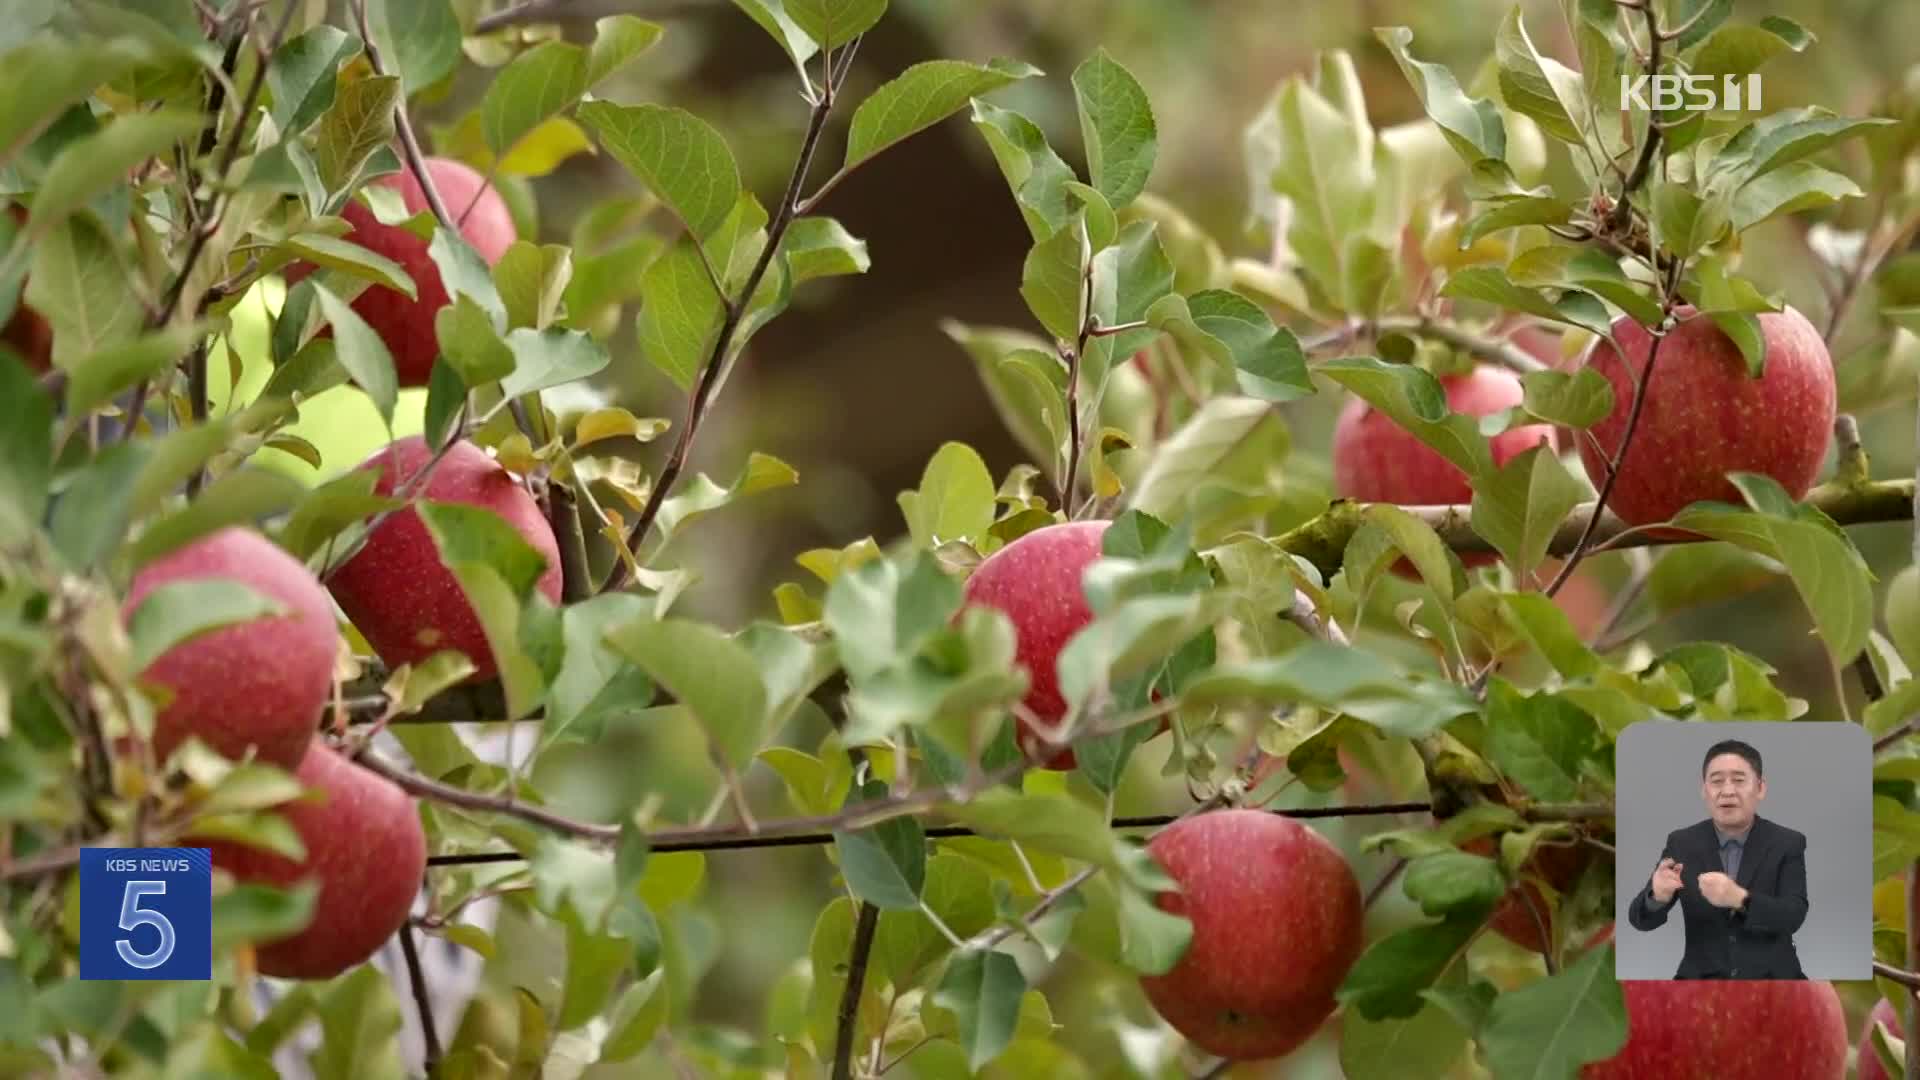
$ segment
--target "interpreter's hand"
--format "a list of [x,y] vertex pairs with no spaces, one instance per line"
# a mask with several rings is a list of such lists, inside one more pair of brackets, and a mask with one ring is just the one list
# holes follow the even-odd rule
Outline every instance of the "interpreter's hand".
[[1717,871],[1701,874],[1698,879],[1698,885],[1703,896],[1715,906],[1726,909],[1738,908],[1745,898],[1748,892],[1725,873]]
[[1651,881],[1651,889],[1654,899],[1664,904],[1671,901],[1676,893],[1684,886],[1681,874],[1684,865],[1670,858],[1663,858],[1655,871]]

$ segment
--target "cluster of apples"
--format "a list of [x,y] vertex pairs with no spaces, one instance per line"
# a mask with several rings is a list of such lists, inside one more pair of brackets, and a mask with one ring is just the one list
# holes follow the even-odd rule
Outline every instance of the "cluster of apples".
[[[1363,949],[1364,900],[1352,871],[1333,844],[1295,820],[1257,810],[1229,808],[1188,817],[1157,833],[1147,848],[1179,886],[1157,902],[1193,921],[1192,945],[1170,972],[1141,980],[1145,995],[1164,1020],[1201,1049],[1234,1060],[1278,1058],[1301,1046],[1335,1010],[1337,990]],[[1735,343],[1711,321],[1687,310],[1661,346],[1629,451],[1620,464],[1608,506],[1630,525],[1657,524],[1699,500],[1741,501],[1725,473],[1738,470],[1769,475],[1797,500],[1811,488],[1824,462],[1837,403],[1831,360],[1819,335],[1798,311],[1759,316],[1769,349],[1765,376],[1753,380]],[[1584,1080],[1627,1080],[1756,1071],[1795,1076],[1840,1076],[1849,1042],[1839,997],[1829,982],[1628,983],[1624,987],[1631,1034],[1617,1055],[1582,1070]],[[1061,647],[1092,619],[1082,580],[1109,522],[1055,524],[1024,535],[981,562],[966,584],[966,602],[1004,611],[1017,630],[1017,660],[1032,678],[1019,731],[1022,745],[1047,768],[1073,768],[1071,749],[1046,752],[1037,724],[1056,725],[1066,713],[1054,670]],[[1466,504],[1473,493],[1464,473],[1357,397],[1337,420],[1332,452],[1336,491],[1344,498],[1412,505]],[[1615,408],[1584,438],[1545,424],[1517,427],[1490,440],[1497,465],[1541,443],[1560,453],[1572,438],[1596,488],[1618,450],[1653,338],[1629,318],[1612,327],[1628,358],[1603,340],[1583,360],[1609,380]],[[1540,952],[1549,946],[1532,912],[1551,912],[1538,883],[1565,893],[1592,861],[1583,848],[1551,846],[1540,849],[1491,915],[1490,928],[1517,945]],[[1523,385],[1505,369],[1482,366],[1442,379],[1450,410],[1479,418],[1522,403]],[[1466,849],[1490,855],[1492,839],[1480,838]],[[1609,923],[1585,947],[1611,940]],[[1484,553],[1462,560],[1474,567],[1494,560]]]
[[[1764,376],[1751,379],[1738,346],[1713,320],[1684,305],[1674,312],[1679,320],[1653,355],[1653,336],[1633,318],[1622,317],[1611,328],[1626,357],[1604,338],[1585,353],[1582,363],[1605,377],[1613,390],[1613,410],[1583,437],[1579,432],[1544,424],[1517,427],[1490,439],[1493,461],[1500,466],[1539,444],[1557,453],[1577,448],[1589,480],[1599,489],[1628,429],[1636,382],[1644,382],[1645,401],[1608,501],[1608,508],[1631,527],[1665,522],[1689,504],[1704,500],[1743,503],[1727,473],[1741,471],[1767,475],[1798,500],[1812,487],[1824,463],[1835,418],[1837,391],[1831,358],[1819,332],[1793,307],[1757,316],[1768,348]],[[1332,447],[1334,486],[1342,498],[1411,506],[1461,504],[1472,501],[1470,482],[1460,469],[1356,396],[1338,417]],[[1525,396],[1519,377],[1505,369],[1482,365],[1441,379],[1450,411],[1479,418],[1519,405]],[[1528,336],[1525,347],[1552,366],[1563,366],[1547,335]],[[1466,566],[1486,565],[1496,557],[1482,553],[1462,557]]]
[[[427,848],[417,806],[399,786],[356,764],[318,738],[342,645],[335,604],[388,667],[417,662],[445,649],[464,653],[474,664],[473,682],[497,677],[498,668],[480,622],[417,512],[407,507],[378,520],[356,552],[323,581],[257,530],[233,526],[210,533],[144,566],[132,581],[122,614],[129,615],[153,590],[174,582],[214,579],[237,581],[278,602],[282,612],[193,637],[162,654],[142,675],[142,681],[163,691],[152,743],[162,760],[192,736],[231,759],[271,762],[321,794],[279,806],[306,848],[304,858],[292,859],[227,839],[186,837],[186,842],[210,847],[214,864],[238,880],[285,887],[309,881],[319,886],[314,918],[301,932],[261,945],[256,962],[262,974],[324,980],[364,962],[405,923],[422,882]],[[537,587],[552,601],[561,598],[560,562],[556,540],[537,503],[521,482],[472,442],[456,441],[438,461],[423,438],[397,440],[359,466],[378,473],[374,491],[384,496],[408,489],[420,499],[477,506],[498,515],[548,561]],[[435,357],[434,313],[448,298],[426,242],[401,227],[383,225],[356,202],[342,212],[355,229],[348,238],[401,263],[415,279],[418,300],[375,285],[356,298],[355,307],[387,344],[404,385],[424,385]],[[471,206],[462,233],[490,263],[515,239],[506,205],[471,168],[438,158],[430,165],[440,192],[456,209]],[[416,213],[427,201],[410,173],[384,178]],[[313,269],[297,266],[287,275],[297,280]],[[431,462],[430,476],[409,484]]]

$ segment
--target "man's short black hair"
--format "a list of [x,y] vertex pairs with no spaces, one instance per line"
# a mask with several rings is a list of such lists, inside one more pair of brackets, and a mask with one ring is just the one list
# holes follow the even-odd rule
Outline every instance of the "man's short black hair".
[[1706,751],[1702,766],[1703,779],[1711,762],[1717,756],[1730,753],[1739,755],[1752,766],[1756,778],[1763,778],[1762,762],[1760,753],[1755,747],[1743,741],[1729,739],[1715,743]]

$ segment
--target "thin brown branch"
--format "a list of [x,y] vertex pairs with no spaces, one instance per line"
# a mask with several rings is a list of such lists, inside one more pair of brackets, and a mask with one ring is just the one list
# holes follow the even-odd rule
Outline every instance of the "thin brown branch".
[[[218,188],[224,185],[238,157],[248,119],[259,101],[272,56],[277,52],[300,5],[299,0],[286,0],[280,18],[251,80],[211,181],[217,187],[208,206],[217,207],[222,200]],[[155,327],[166,325],[177,312],[195,265],[220,224],[220,213],[210,210],[194,230],[180,269],[148,325]],[[247,36],[243,28],[236,41]],[[202,145],[206,146],[206,135],[203,131]],[[237,47],[233,54],[237,63]]]
[[[458,227],[440,195],[427,167],[403,97],[394,108],[394,122],[406,162],[418,183],[440,227],[458,234]],[[369,27],[365,0],[352,0],[352,10],[369,65],[375,75],[383,76],[389,74]]]
[[1916,731],[1920,729],[1920,717],[1914,717],[1907,720],[1895,728],[1882,735],[1873,742],[1873,749],[1876,754],[1899,742]]
[[425,1045],[423,1071],[429,1079],[436,1075],[443,1054],[432,1010],[430,997],[415,941],[415,933],[412,923],[404,923],[399,932],[400,941],[409,976],[409,981],[421,1026]]
[[570,604],[587,599],[592,595],[592,580],[584,532],[578,508],[577,498],[570,484],[554,481],[548,485],[548,517],[558,546],[562,571],[562,603]]
[[[1646,180],[1656,159],[1662,139],[1661,130],[1656,117],[1650,113],[1646,136],[1634,165],[1623,184],[1615,205],[1609,213],[1606,223],[1609,232],[1623,233],[1631,215],[1631,196]],[[1652,4],[1648,3],[1640,8],[1646,20],[1650,41],[1646,65],[1649,74],[1658,75],[1662,60],[1662,36],[1658,27],[1658,19]]]
[[1379,319],[1373,326],[1379,332],[1401,332],[1429,338],[1447,344],[1519,374],[1528,374],[1548,370],[1548,366],[1520,348],[1506,341],[1480,335],[1452,323],[1426,316],[1393,316]]
[[[838,87],[852,67],[851,58],[859,43],[858,37],[844,47],[839,71],[833,71],[831,49],[827,58],[828,74],[825,88],[812,108],[805,135],[786,189],[768,229],[766,241],[737,298],[727,303],[722,322],[707,360],[701,370],[669,455],[640,513],[625,537],[626,548],[636,554],[683,470],[741,323],[797,212],[803,187],[827,120],[838,97]],[[599,592],[607,592],[624,586],[631,574],[629,562],[617,559]],[[691,238],[698,246],[700,237]]]
[[1075,347],[1070,351],[1063,349],[1062,358],[1067,366],[1065,400],[1065,410],[1069,427],[1066,468],[1059,490],[1060,507],[1071,517],[1073,513],[1082,443],[1078,388],[1080,379],[1081,360],[1085,353],[1092,326],[1092,279],[1090,265],[1082,273],[1086,315]]
[[1877,960],[1873,962],[1873,971],[1876,976],[1883,977],[1914,990],[1920,990],[1920,974],[1913,971],[1903,970]]
[[851,1080],[854,1044],[856,1040],[858,1012],[877,928],[879,909],[871,904],[863,902],[860,907],[854,938],[851,946],[847,980],[843,989],[837,1016],[837,1032],[832,1073],[833,1080]]
[[[1633,379],[1633,398],[1619,444],[1611,458],[1584,529],[1553,580],[1543,592],[1551,598],[1566,584],[1579,564],[1589,552],[1589,547],[1614,489],[1651,392],[1651,384],[1657,359],[1667,331],[1666,320],[1671,316],[1672,292],[1671,287],[1662,308],[1662,325],[1649,331],[1652,337],[1644,365]],[[1677,277],[1680,264],[1676,263],[1670,281]]]
[[77,867],[80,856],[80,846],[74,846],[47,850],[0,865],[0,882],[29,881],[60,874]]
[[1559,966],[1548,925],[1535,900],[1535,892],[1523,884],[1516,889],[1532,921],[1542,947],[1541,951],[1547,976],[1551,977],[1559,974]]
[[[819,819],[804,819],[794,822],[771,822],[761,825],[761,835],[743,835],[734,827],[658,832],[649,842],[649,850],[656,853],[743,850],[779,847],[818,846],[834,843],[834,832],[820,830]],[[1302,819],[1396,815],[1431,811],[1430,801],[1266,811],[1283,816]],[[518,861],[524,857],[516,851],[452,853],[428,858],[431,866],[483,865]],[[1122,830],[1163,827],[1179,819],[1180,815],[1150,815],[1114,818],[1112,828]],[[961,826],[931,826],[923,829],[927,839],[979,836],[975,830]],[[794,832],[789,826],[805,826]]]
[[1371,908],[1387,891],[1390,887],[1402,874],[1409,862],[1408,857],[1402,856],[1396,859],[1369,890],[1365,896],[1363,903],[1363,910]]

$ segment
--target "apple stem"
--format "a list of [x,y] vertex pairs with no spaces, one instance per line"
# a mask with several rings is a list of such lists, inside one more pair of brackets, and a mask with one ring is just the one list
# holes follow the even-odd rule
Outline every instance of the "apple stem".
[[[682,472],[743,318],[802,203],[802,192],[819,140],[861,39],[856,37],[840,48],[840,65],[835,69],[835,49],[822,50],[826,87],[812,107],[809,121],[788,185],[767,231],[766,241],[736,300],[725,300],[723,319],[709,356],[700,372],[673,445],[637,519],[626,534],[625,546],[637,556],[641,545]],[[632,573],[625,559],[617,560],[597,592],[610,592],[624,586]]]

